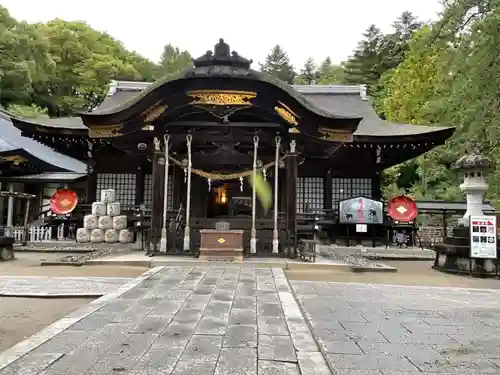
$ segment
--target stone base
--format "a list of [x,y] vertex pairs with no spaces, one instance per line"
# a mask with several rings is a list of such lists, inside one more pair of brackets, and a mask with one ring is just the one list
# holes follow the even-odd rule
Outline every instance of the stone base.
[[243,253],[243,249],[228,250],[222,249],[200,249],[200,254],[198,259],[206,261],[223,261],[238,262],[242,262],[244,258]]

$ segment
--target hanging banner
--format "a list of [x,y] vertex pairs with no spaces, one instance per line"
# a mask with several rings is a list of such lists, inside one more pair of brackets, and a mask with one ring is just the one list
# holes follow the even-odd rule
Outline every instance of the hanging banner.
[[497,259],[497,246],[496,223],[496,216],[470,216],[470,258]]

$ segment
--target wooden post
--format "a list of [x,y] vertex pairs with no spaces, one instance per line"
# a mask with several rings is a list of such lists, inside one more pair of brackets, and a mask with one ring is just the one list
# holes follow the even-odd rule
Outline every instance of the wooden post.
[[332,208],[332,193],[333,187],[332,174],[330,168],[326,173],[324,179],[324,196],[323,194],[324,200],[324,209],[329,210],[333,209]]
[[163,197],[164,188],[165,166],[164,168],[165,158],[161,151],[155,150],[153,155],[152,178],[152,206],[151,229],[151,244],[153,248],[153,252],[156,252],[160,239],[162,223]]
[[136,185],[135,200],[134,204],[137,205],[141,205],[144,201],[144,179],[145,181],[144,171],[142,167],[142,165],[138,165],[136,171]]
[[298,164],[298,156],[295,150],[296,144],[294,139],[290,143],[290,151],[288,156],[285,161],[286,175],[286,216],[287,230],[290,236],[292,248],[289,253],[292,257],[296,257],[297,247],[297,186]]
[[23,226],[23,239],[22,244],[25,245],[28,241],[28,219],[30,207],[30,199],[27,199],[25,210]]

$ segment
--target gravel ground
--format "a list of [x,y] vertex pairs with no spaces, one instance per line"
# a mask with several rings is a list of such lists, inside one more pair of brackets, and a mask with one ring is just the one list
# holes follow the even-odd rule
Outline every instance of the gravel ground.
[[40,262],[43,260],[55,261],[68,256],[72,256],[75,254],[59,253],[16,253],[16,260],[0,263],[0,275],[5,276],[58,276],[62,277],[81,276],[112,277],[136,277],[145,272],[148,268],[127,266],[82,266],[78,267],[72,266],[40,266]]
[[91,301],[91,299],[43,299],[21,298],[4,298],[0,297],[0,353],[15,344],[29,337],[59,319]]
[[442,286],[447,287],[476,288],[483,288],[500,289],[500,280],[492,279],[483,279],[443,273],[439,271],[432,269],[433,261],[383,261],[384,264],[398,268],[398,273],[351,273],[338,271],[334,270],[322,271],[315,270],[311,271],[285,271],[288,278],[292,280],[324,281],[337,282],[368,283],[377,284]]

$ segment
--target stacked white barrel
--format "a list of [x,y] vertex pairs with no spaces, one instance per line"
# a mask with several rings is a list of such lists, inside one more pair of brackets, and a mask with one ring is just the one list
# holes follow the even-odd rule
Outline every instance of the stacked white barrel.
[[128,243],[132,242],[132,234],[127,228],[127,217],[124,215],[120,215],[120,203],[115,200],[116,193],[113,189],[101,190],[101,198],[99,202],[93,202],[91,214],[84,217],[83,228],[77,229],[77,242],[105,243]]

